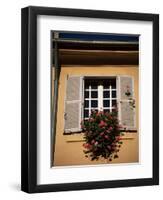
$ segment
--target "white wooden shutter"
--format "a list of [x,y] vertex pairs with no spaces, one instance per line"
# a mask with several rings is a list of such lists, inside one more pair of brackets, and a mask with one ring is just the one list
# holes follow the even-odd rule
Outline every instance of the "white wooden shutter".
[[[120,123],[128,130],[134,130],[136,129],[135,124],[135,108],[130,104],[134,99],[134,85],[133,78],[129,76],[119,76],[119,109],[119,113]],[[130,93],[130,95],[126,95],[127,89]]]
[[80,132],[81,130],[82,109],[83,101],[83,77],[75,76],[69,76],[67,79],[66,95],[65,104],[65,110],[64,117],[65,121],[64,125],[64,133],[69,133]]

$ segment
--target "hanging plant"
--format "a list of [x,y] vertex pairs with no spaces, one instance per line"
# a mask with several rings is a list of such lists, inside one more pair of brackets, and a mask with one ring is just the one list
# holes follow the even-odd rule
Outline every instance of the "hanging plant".
[[98,160],[100,157],[112,161],[112,159],[118,158],[118,153],[122,144],[121,138],[122,134],[122,130],[117,117],[117,109],[116,111],[111,113],[107,112],[105,113],[101,111],[93,111],[90,116],[88,120],[84,120],[81,124],[82,124],[82,129],[84,133],[84,139],[85,141],[83,145],[84,149],[85,156],[89,158],[93,161],[94,160]]

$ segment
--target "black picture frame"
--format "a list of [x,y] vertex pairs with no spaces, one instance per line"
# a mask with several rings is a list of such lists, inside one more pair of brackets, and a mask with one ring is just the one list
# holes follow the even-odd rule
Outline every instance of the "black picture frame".
[[[104,188],[127,187],[136,186],[159,185],[159,14],[132,13],[124,12],[103,11],[95,10],[69,9],[63,8],[39,7],[31,6],[22,9],[21,16],[21,62],[21,137],[21,190],[30,193],[64,191],[73,190],[96,189]],[[37,15],[61,16],[82,17],[101,19],[116,19],[144,21],[149,21],[153,23],[153,94],[153,162],[153,178],[148,178],[121,180],[86,182],[54,184],[40,185],[37,184]]]

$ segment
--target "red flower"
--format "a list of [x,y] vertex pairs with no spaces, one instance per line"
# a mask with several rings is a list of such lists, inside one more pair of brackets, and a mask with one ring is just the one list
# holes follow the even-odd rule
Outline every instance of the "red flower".
[[97,112],[96,115],[97,116],[101,115]]
[[115,150],[116,150],[117,145],[113,144],[112,145],[112,149]]
[[94,144],[95,142],[95,140],[93,140],[92,139],[91,144]]
[[122,138],[119,136],[114,137],[116,138],[116,141],[118,141]]
[[91,147],[91,145],[87,143],[84,143],[83,146],[88,149],[92,148]]
[[87,146],[86,145],[86,143],[83,143],[83,147]]
[[111,146],[109,145],[106,147],[110,150],[111,150]]
[[110,133],[110,130],[106,130],[107,133]]
[[102,119],[99,124],[99,127],[102,127],[107,126],[106,121],[105,123]]
[[112,131],[114,129],[111,127],[109,127],[109,130]]
[[103,136],[104,134],[104,132],[102,132],[101,131],[100,136]]
[[81,128],[84,129],[86,127],[83,125],[81,125]]
[[107,135],[103,136],[107,139],[109,139],[109,136]]
[[95,120],[92,118],[89,119],[90,122],[94,122]]

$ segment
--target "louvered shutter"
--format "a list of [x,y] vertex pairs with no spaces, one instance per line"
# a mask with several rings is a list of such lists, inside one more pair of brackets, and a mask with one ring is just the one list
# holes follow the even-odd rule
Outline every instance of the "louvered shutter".
[[80,132],[81,130],[82,109],[83,101],[83,78],[78,76],[70,76],[67,78],[66,97],[65,104],[65,108],[64,119],[65,119],[64,133],[69,133]]
[[119,79],[119,109],[120,123],[128,130],[132,130],[136,129],[135,124],[135,109],[133,105],[132,104],[134,100],[134,85],[133,78],[128,76],[120,76]]

